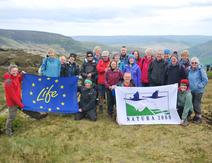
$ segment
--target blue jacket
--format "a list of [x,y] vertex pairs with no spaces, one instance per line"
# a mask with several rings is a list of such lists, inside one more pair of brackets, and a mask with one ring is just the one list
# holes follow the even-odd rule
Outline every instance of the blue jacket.
[[134,83],[136,87],[142,86],[141,83],[141,71],[139,66],[135,63],[132,65],[129,64],[125,65],[124,72],[131,72],[132,78]]
[[198,93],[203,93],[204,91],[204,89],[208,82],[208,78],[206,73],[204,69],[200,67],[194,70],[192,69],[189,70],[188,75],[189,83],[191,92]]
[[41,69],[41,73],[43,76],[54,77],[60,77],[61,65],[61,64],[58,58],[54,58],[49,57],[45,58],[44,58],[42,62]]

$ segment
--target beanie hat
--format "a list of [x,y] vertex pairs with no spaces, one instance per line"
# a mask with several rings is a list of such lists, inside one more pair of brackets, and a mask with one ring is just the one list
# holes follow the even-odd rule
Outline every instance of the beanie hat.
[[129,54],[128,56],[128,60],[131,58],[135,59],[135,56],[133,54]]
[[180,85],[186,85],[188,88],[189,84],[189,81],[187,79],[183,79],[180,81]]
[[171,51],[169,49],[165,49],[164,52],[164,54],[171,54]]
[[90,79],[86,79],[84,82],[84,84],[88,83],[92,85],[92,81]]
[[178,61],[178,54],[173,53],[170,58],[175,57],[176,57]]

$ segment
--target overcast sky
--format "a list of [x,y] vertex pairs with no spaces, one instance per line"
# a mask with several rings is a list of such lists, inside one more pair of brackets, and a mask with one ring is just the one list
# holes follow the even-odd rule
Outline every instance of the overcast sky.
[[0,29],[14,29],[29,30],[44,31],[63,34],[68,36],[79,35],[212,35],[212,0],[134,0],[59,0],[0,0]]

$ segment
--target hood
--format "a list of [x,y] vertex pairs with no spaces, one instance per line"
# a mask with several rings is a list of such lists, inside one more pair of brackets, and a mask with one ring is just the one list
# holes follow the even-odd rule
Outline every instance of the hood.
[[12,78],[11,77],[11,76],[8,72],[6,73],[5,73],[3,77],[4,77],[5,80],[8,79]]

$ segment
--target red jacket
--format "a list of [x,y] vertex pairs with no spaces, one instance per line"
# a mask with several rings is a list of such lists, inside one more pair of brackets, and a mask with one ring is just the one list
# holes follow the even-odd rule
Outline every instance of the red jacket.
[[98,82],[97,80],[98,84],[104,84],[105,82],[105,69],[109,67],[110,60],[109,60],[105,62],[101,59],[101,61],[100,59],[96,67],[97,68],[98,76]]
[[122,78],[122,74],[120,70],[118,69],[112,71],[111,69],[108,69],[106,73],[105,74],[105,87],[108,88],[110,87],[108,86],[116,85],[120,82]]
[[4,87],[5,93],[6,103],[8,107],[19,106],[21,108],[25,107],[24,106],[22,102],[21,101],[21,87],[22,75],[18,74],[17,76],[13,76],[8,73],[5,73],[4,76]]
[[136,62],[136,63],[141,69],[143,58],[140,58],[140,56]]
[[146,56],[142,59],[141,67],[140,65],[142,74],[141,79],[142,83],[149,83],[148,76],[148,69],[150,64],[153,60],[153,59],[152,57],[149,61]]

